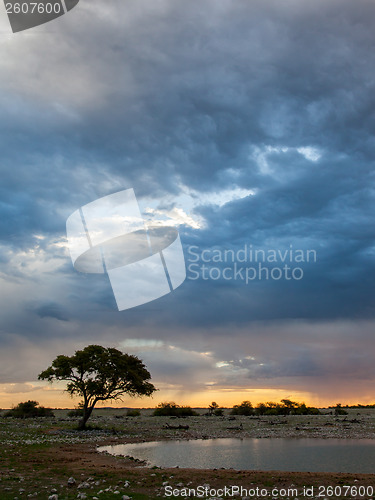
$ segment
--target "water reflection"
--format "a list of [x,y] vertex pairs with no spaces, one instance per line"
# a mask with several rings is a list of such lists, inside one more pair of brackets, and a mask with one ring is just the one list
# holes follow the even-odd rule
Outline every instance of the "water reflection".
[[375,440],[367,439],[293,439],[287,438],[258,439],[254,438],[238,439],[225,439],[167,441],[117,445],[100,447],[98,451],[106,451],[114,455],[129,455],[141,460],[145,460],[148,464],[163,467],[171,467],[212,469],[221,467],[248,470],[269,470],[323,472],[375,473]]

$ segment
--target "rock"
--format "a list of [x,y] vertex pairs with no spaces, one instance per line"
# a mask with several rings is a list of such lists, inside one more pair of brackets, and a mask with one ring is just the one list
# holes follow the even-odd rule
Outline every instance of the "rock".
[[57,494],[53,494],[54,495],[50,495],[48,498],[48,500],[58,500],[58,496]]
[[76,480],[72,477],[71,476],[68,480],[68,486],[70,486],[70,487],[75,485],[76,484]]
[[122,500],[131,500],[131,497],[127,496],[128,495],[123,495],[122,498]]
[[85,489],[90,488],[90,484],[89,483],[85,481],[86,482],[83,482],[78,485],[78,489]]

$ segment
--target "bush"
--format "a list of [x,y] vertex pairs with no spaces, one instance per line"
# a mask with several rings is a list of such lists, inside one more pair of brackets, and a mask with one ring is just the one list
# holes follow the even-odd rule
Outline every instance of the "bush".
[[341,407],[341,404],[337,404],[335,408],[335,416],[344,415],[348,415],[348,412]]
[[239,405],[235,405],[231,411],[231,415],[242,415],[249,416],[254,414],[254,410],[251,402],[249,401],[244,401]]
[[126,413],[126,416],[131,417],[137,417],[141,415],[141,412],[137,409],[128,409]]
[[179,417],[192,416],[196,416],[199,414],[193,410],[190,406],[180,406],[173,402],[166,402],[164,403],[160,403],[153,413],[154,416],[174,416]]
[[271,416],[275,416],[280,415],[278,408],[271,408],[267,410],[266,411],[265,415]]
[[264,415],[266,413],[267,409],[267,408],[266,404],[262,403],[260,403],[256,406],[255,411],[256,415]]
[[312,407],[308,407],[303,403],[296,408],[292,410],[292,414],[297,415],[319,415],[320,413],[320,411],[316,408]]
[[83,409],[81,408],[76,408],[76,409],[69,411],[67,415],[69,417],[83,417]]
[[308,407],[303,403],[294,402],[287,399],[283,399],[280,403],[269,402],[265,403],[259,403],[256,407],[254,412],[258,415],[284,416],[289,415],[319,415],[320,411],[316,408],[312,407]]
[[214,410],[213,413],[214,416],[223,416],[224,411],[223,410],[222,408],[218,408]]
[[305,414],[310,415],[320,415],[321,413],[319,409],[314,407],[307,407],[307,413]]
[[223,414],[223,409],[219,407],[219,405],[215,402],[213,402],[209,405],[208,412],[206,415],[207,416],[213,416],[211,415],[218,416],[222,416]]
[[29,401],[20,403],[15,407],[5,413],[5,417],[23,418],[46,417],[54,417],[52,409],[39,406],[39,402],[29,400]]

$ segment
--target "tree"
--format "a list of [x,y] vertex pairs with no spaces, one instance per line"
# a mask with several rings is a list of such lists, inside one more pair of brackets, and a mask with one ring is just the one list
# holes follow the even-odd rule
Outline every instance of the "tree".
[[73,356],[59,355],[46,370],[39,374],[38,378],[49,382],[58,381],[68,381],[66,390],[71,396],[80,395],[83,399],[80,405],[83,411],[83,415],[79,425],[79,429],[85,429],[87,421],[91,415],[95,406],[99,401],[114,400],[121,400],[125,394],[132,396],[150,396],[157,389],[150,382],[151,376],[142,361],[135,356],[123,353],[115,348],[107,348],[97,345],[90,345],[81,350],[76,351]]
[[219,409],[219,405],[214,401],[209,405],[209,414],[210,416],[213,415],[215,410]]

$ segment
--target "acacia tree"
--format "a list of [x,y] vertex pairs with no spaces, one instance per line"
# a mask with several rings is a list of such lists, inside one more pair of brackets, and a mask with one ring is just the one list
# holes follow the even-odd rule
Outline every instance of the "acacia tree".
[[107,348],[97,345],[90,345],[81,350],[76,351],[73,356],[59,355],[46,370],[39,374],[38,379],[52,381],[68,381],[66,390],[71,396],[78,395],[83,398],[80,404],[83,411],[82,419],[79,424],[79,429],[85,429],[87,421],[91,415],[95,406],[99,401],[114,400],[121,400],[125,394],[132,396],[150,396],[157,389],[150,382],[151,376],[142,361],[136,356],[123,353],[115,348]]
[[211,417],[214,413],[216,409],[217,410],[219,409],[219,405],[214,401],[209,405],[209,414]]

